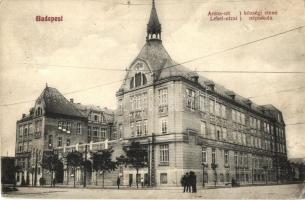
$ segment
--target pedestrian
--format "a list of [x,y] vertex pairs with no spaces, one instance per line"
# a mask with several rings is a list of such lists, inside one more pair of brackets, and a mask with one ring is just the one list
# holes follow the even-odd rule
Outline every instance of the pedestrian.
[[132,185],[132,181],[133,182],[132,178],[129,178],[129,187],[133,186]]
[[141,183],[142,189],[144,186],[144,179],[145,178],[141,177]]
[[181,177],[181,182],[180,180],[181,183],[182,188],[183,186],[183,194],[186,190],[186,175],[185,174]]
[[39,183],[42,188],[43,184],[43,179],[44,178],[40,177],[39,182]]
[[57,179],[53,178],[53,187],[55,187],[56,180]]
[[118,176],[117,181],[117,186],[119,190],[120,184],[120,176]]
[[189,173],[186,173],[185,183],[186,185],[186,192],[191,192],[190,183],[190,177]]
[[196,183],[196,176],[194,172],[190,172],[191,176],[190,174],[191,178],[191,184],[192,192],[195,193],[197,192]]

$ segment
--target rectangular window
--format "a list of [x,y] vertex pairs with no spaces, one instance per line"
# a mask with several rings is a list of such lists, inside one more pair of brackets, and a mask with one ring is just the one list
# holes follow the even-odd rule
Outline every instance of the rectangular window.
[[205,137],[206,137],[206,122],[201,122],[201,130],[200,131],[202,136]]
[[187,105],[186,106],[191,109],[194,110],[195,108],[195,91],[194,91],[190,89],[186,89],[187,103]]
[[229,158],[229,154],[228,150],[225,150],[224,153],[224,163],[227,164],[228,164]]
[[215,112],[216,116],[220,116],[220,104],[217,102],[216,101],[215,108]]
[[99,141],[98,135],[98,131],[99,127],[93,127],[93,132],[92,130],[93,134],[93,141],[95,142]]
[[142,106],[143,108],[147,108],[148,107],[147,94],[148,93],[143,93],[142,96],[142,103],[143,101]]
[[160,164],[167,165],[168,165],[169,161],[169,145],[167,144],[163,144],[165,145],[160,145]]
[[62,127],[62,122],[60,120],[58,123],[58,129],[60,129],[61,131]]
[[161,133],[167,133],[167,119],[166,118],[162,118],[160,119],[161,129]]
[[131,122],[130,125],[131,133],[131,137],[132,137],[136,136],[134,134],[134,122]]
[[204,112],[205,110],[205,97],[204,96],[200,96],[199,99],[199,103],[200,111]]
[[212,139],[216,139],[215,134],[215,130],[216,132],[215,128],[216,130],[215,125],[211,124],[210,127],[210,134]]
[[67,133],[71,133],[71,124],[72,126],[71,122],[67,122]]
[[226,128],[222,128],[223,136],[223,138],[226,142],[227,138],[227,129]]
[[234,152],[234,161],[236,168],[238,165],[238,157],[237,152]]
[[101,137],[102,139],[106,139],[106,128],[101,128]]
[[225,105],[221,105],[221,116],[224,118],[226,118],[226,106]]
[[144,120],[143,123],[143,129],[144,135],[147,135],[148,133],[147,120]]
[[207,163],[207,149],[204,147],[202,147],[202,161],[203,163]]
[[167,88],[162,88],[164,89],[160,89],[159,92],[159,105],[162,106],[167,105],[168,101],[168,92]]
[[142,134],[142,130],[141,121],[137,121],[139,122],[136,122],[136,130],[137,136],[141,136]]
[[61,147],[62,147],[62,137],[58,137],[58,145],[56,146]]
[[81,128],[81,123],[77,123],[77,134],[81,134],[82,133]]
[[167,184],[167,173],[160,173],[160,184]]
[[66,131],[67,127],[66,128],[67,122],[62,122],[62,130],[65,131]]
[[133,111],[135,109],[134,100],[134,96],[130,96],[131,110]]
[[215,165],[216,161],[216,151],[213,147],[212,152],[212,163],[214,163]]
[[212,99],[209,99],[209,111],[210,113],[214,113],[215,103],[216,102]]
[[222,139],[221,134],[221,128],[222,127],[218,126],[216,128],[216,138],[217,140],[221,140]]
[[70,146],[70,139],[67,139],[66,142],[66,146]]

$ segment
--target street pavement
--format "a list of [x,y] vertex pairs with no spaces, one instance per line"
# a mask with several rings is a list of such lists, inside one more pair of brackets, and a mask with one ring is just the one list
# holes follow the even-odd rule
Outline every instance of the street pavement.
[[251,186],[231,188],[201,189],[199,187],[197,193],[183,193],[181,188],[174,188],[136,189],[123,188],[118,190],[114,188],[109,189],[93,188],[55,188],[25,187],[19,187],[17,192],[10,192],[6,194],[2,194],[3,197],[10,198],[28,198],[32,199],[39,198],[48,199],[46,198],[65,199],[117,199],[305,199],[305,191],[304,184],[290,184],[288,185],[280,185],[258,186]]

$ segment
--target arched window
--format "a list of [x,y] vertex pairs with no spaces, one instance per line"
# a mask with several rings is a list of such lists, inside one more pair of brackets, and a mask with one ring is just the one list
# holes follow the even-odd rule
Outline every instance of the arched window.
[[137,87],[144,85],[148,84],[147,83],[147,79],[144,73],[139,72],[137,73],[136,73],[134,77],[131,78],[130,85],[130,89],[134,89],[132,88]]
[[42,115],[42,108],[40,107],[38,107],[36,111],[36,116],[38,116]]
[[130,89],[134,88],[134,77],[132,77],[130,83]]

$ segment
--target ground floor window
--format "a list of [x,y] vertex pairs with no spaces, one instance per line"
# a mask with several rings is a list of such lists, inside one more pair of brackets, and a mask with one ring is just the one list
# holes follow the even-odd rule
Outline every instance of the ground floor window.
[[230,176],[227,172],[226,177],[226,182],[230,182]]
[[219,177],[220,181],[220,182],[224,182],[224,175],[221,173]]
[[206,173],[204,173],[204,182],[207,183],[208,183],[208,174]]
[[160,176],[160,184],[167,184],[167,173],[161,173]]

